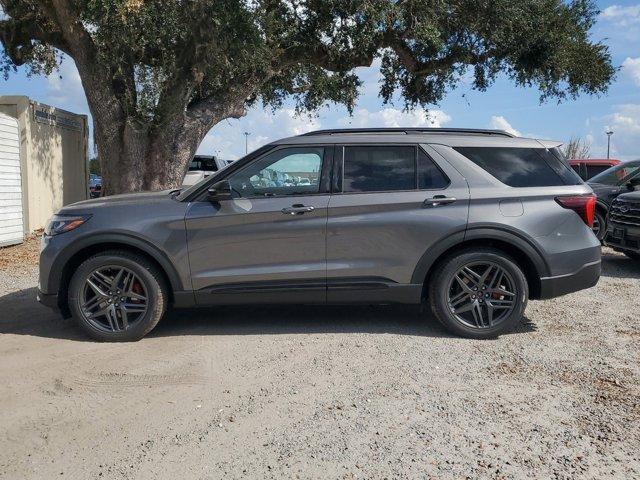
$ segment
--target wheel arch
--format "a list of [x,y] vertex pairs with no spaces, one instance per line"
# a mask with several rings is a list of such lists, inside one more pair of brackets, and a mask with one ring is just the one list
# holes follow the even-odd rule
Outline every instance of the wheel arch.
[[70,315],[69,307],[67,301],[69,284],[74,272],[84,261],[95,254],[109,250],[122,250],[143,256],[157,267],[162,274],[169,289],[169,302],[172,303],[174,299],[174,292],[183,290],[182,282],[174,266],[164,253],[149,243],[139,238],[120,235],[107,235],[103,236],[97,235],[69,247],[54,263],[51,269],[50,283],[58,294],[58,306],[65,317]]
[[542,255],[530,241],[517,234],[510,231],[493,228],[480,228],[469,230],[465,233],[461,232],[452,236],[427,250],[423,255],[413,273],[412,283],[423,284],[423,299],[426,293],[432,274],[440,263],[457,250],[476,246],[493,248],[503,251],[514,259],[525,275],[529,286],[529,298],[534,299],[539,298],[541,294],[541,278],[549,275],[549,268]]

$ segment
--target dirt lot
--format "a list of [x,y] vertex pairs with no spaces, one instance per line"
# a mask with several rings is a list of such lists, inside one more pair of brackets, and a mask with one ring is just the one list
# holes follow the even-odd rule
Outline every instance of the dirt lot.
[[71,324],[35,303],[36,269],[28,252],[18,255],[20,266],[7,260],[12,253],[5,249],[0,267],[0,477],[5,478],[384,478],[640,478],[640,264],[606,250],[603,277],[596,288],[551,301],[529,303],[526,322],[516,331],[495,341],[473,341],[451,337],[417,309],[384,307],[224,308],[170,314],[149,337],[135,344],[100,344],[85,340]]

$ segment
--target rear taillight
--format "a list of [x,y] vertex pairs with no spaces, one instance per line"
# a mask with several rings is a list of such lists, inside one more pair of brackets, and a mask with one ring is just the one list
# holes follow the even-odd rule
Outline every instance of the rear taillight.
[[596,197],[594,194],[588,194],[584,195],[564,196],[559,196],[555,198],[556,202],[563,207],[575,211],[589,227],[593,227],[595,213]]

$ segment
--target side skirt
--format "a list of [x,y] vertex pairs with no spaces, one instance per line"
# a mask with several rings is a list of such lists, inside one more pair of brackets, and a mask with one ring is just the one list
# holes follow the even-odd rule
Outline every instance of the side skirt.
[[[212,305],[273,304],[415,304],[421,303],[422,291],[422,284],[400,284],[384,279],[344,278],[346,279],[333,279],[328,282],[318,281],[257,282],[222,285],[193,292],[195,304],[199,306]],[[187,302],[179,304],[176,300],[175,307],[188,306]]]

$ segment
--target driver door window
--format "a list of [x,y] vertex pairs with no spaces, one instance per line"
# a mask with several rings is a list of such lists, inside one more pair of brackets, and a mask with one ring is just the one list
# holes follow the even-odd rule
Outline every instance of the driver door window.
[[324,153],[324,147],[297,147],[280,149],[270,153],[230,176],[229,180],[234,198],[266,197],[317,194],[320,190],[320,178]]

